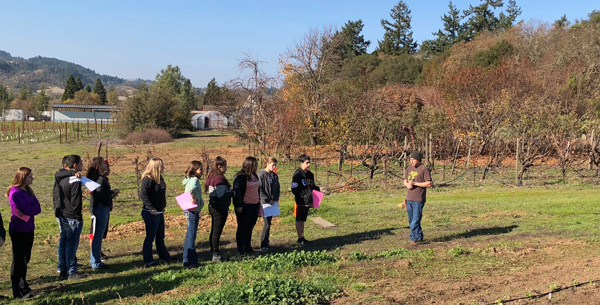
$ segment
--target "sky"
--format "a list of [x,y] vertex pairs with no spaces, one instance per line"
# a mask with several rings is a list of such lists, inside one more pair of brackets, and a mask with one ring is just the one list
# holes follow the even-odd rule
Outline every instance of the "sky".
[[[213,77],[220,84],[239,77],[238,62],[248,54],[263,62],[263,70],[270,76],[278,76],[280,56],[311,29],[329,26],[341,27],[348,21],[363,20],[363,36],[372,43],[368,51],[373,51],[383,36],[382,19],[390,19],[390,11],[399,0],[374,0],[368,1],[346,0],[241,0],[219,1],[148,0],[64,1],[30,0],[24,1],[0,0],[0,49],[23,58],[38,56],[51,57],[79,64],[103,74],[129,79],[143,78],[153,80],[160,71],[170,65],[177,65],[195,87],[205,87]],[[516,0],[523,11],[518,20],[552,22],[566,14],[569,20],[583,19],[595,9],[600,10],[600,2],[587,0]],[[442,27],[441,16],[448,12],[448,0],[404,0],[411,11],[413,38],[419,42],[433,38],[432,34]],[[452,3],[460,10],[468,9],[469,5],[478,5],[480,0],[456,0]]]

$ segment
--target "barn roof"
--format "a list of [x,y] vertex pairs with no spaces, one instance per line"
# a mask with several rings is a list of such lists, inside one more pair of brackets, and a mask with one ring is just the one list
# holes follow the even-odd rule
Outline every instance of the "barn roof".
[[55,109],[89,109],[103,111],[115,111],[119,109],[118,107],[106,105],[87,105],[67,104],[52,104],[52,108]]

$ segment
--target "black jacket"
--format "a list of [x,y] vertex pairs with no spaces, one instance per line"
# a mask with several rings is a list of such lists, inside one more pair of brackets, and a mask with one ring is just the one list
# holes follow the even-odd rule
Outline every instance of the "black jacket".
[[75,176],[75,171],[63,169],[59,169],[59,171],[55,175],[55,180],[53,188],[53,206],[55,213],[55,217],[62,217],[61,206],[62,208],[64,197],[64,193],[60,185],[60,181],[71,176]]
[[299,167],[295,172],[292,179],[292,192],[294,195],[296,204],[300,206],[307,206],[312,207],[313,205],[312,191],[315,190],[320,191],[319,187],[315,185],[314,180],[314,176],[312,172],[308,171],[304,171]]
[[164,212],[166,205],[166,185],[162,176],[161,176],[160,180],[160,184],[155,182],[154,180],[149,177],[144,177],[142,181],[140,192],[140,198],[143,203],[143,210],[147,210],[150,211],[155,210],[158,212]]
[[58,188],[57,192],[59,201],[58,200],[59,207],[56,206],[57,202],[55,202],[55,211],[56,217],[63,217],[71,219],[76,219],[83,222],[82,213],[82,199],[81,180],[74,176],[74,171],[72,171],[61,169],[55,175],[55,181],[58,181]]
[[260,191],[260,204],[272,204],[276,201],[279,201],[280,193],[280,185],[279,181],[278,176],[274,171],[270,172],[270,173],[265,170],[261,170],[258,174],[261,184]]
[[100,175],[96,182],[101,185],[92,192],[90,199],[90,208],[89,206],[90,213],[93,213],[93,209],[95,206],[102,205],[106,207],[110,207],[111,212],[113,207],[113,192],[110,185],[107,177]]
[[[241,175],[237,175],[234,179],[233,186],[234,197],[233,198],[233,203],[235,207],[240,207],[244,206],[243,198],[244,198],[246,191],[247,179],[247,175],[243,174],[239,174]],[[258,176],[254,173],[253,174],[257,180],[259,180]]]

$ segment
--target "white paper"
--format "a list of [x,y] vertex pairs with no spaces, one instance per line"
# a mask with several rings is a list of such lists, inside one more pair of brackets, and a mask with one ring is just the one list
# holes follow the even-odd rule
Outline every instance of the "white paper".
[[81,181],[84,186],[91,192],[95,190],[99,187],[102,186],[86,177],[81,177]]
[[280,215],[279,203],[277,202],[275,202],[275,203],[271,205],[269,204],[264,204],[262,205],[264,214],[265,217],[269,217],[273,216]]

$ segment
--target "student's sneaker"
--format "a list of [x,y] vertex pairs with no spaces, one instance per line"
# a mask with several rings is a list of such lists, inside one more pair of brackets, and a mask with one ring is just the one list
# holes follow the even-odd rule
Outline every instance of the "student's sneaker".
[[214,262],[222,262],[227,261],[227,257],[224,256],[219,253],[213,253],[212,260]]
[[157,263],[153,261],[154,262],[151,262],[147,264],[144,265],[144,268],[151,268],[157,266]]
[[310,242],[303,237],[301,239],[300,237],[297,241],[297,243],[299,246],[303,246],[309,244]]
[[261,247],[260,252],[263,253],[267,253],[269,252],[269,248],[267,247]]
[[416,246],[417,245],[417,241],[412,241],[412,240],[408,243],[412,246]]
[[107,270],[111,268],[108,265],[104,264],[102,265],[101,266],[97,268],[93,268],[94,271],[105,270]]
[[252,248],[245,248],[244,251],[245,254],[250,255],[254,255],[258,253],[257,251],[256,251]]
[[242,251],[237,251],[236,256],[238,257],[242,257],[246,255],[247,254]]
[[173,256],[172,256],[167,260],[161,260],[161,263],[166,264],[173,263],[177,262],[177,257]]
[[109,258],[107,255],[102,252],[101,251],[100,257],[101,255],[101,261],[103,262]]
[[76,280],[86,278],[86,275],[78,273],[74,273],[69,275],[68,276],[67,280]]

